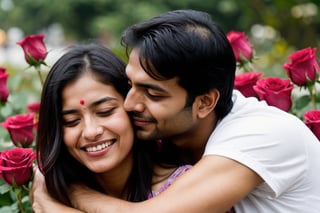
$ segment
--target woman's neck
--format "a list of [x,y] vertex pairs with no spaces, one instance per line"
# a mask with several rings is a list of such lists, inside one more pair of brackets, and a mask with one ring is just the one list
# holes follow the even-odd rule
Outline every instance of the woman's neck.
[[133,165],[133,158],[131,154],[129,158],[128,156],[122,163],[111,170],[103,173],[100,173],[96,174],[96,177],[97,181],[103,190],[104,193],[109,195],[115,197],[123,199],[127,199],[127,185],[128,179],[132,171]]
[[165,182],[167,181],[170,176],[177,168],[178,167],[167,168],[157,165],[155,165],[154,168],[152,181],[152,185],[151,189],[152,191],[156,191],[160,189]]

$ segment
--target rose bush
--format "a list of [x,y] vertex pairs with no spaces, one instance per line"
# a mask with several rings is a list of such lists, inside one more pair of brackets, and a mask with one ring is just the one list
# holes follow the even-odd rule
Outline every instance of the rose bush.
[[[32,211],[28,196],[33,174],[33,164],[35,163],[36,155],[34,151],[35,144],[34,143],[36,137],[35,132],[37,125],[37,121],[40,103],[36,101],[29,103],[27,98],[23,104],[17,102],[22,98],[16,98],[13,92],[9,93],[10,86],[7,81],[9,74],[7,74],[5,68],[0,68],[0,106],[0,126],[7,134],[6,136],[0,128],[1,137],[0,138],[0,213],[8,212],[31,213]],[[47,50],[43,40],[45,36],[41,34],[27,36],[17,43],[21,46],[24,53],[25,59],[28,64],[35,69],[40,78],[40,82],[43,83],[40,66],[46,64],[44,61],[47,55]],[[37,91],[36,99],[40,98],[40,91]],[[23,85],[35,85],[32,81],[30,84]],[[32,77],[30,79],[34,80],[36,78]]]
[[[231,31],[226,35],[233,48],[234,53],[237,59],[238,68],[235,80],[235,89],[239,90],[245,97],[255,97],[266,102],[269,105],[274,106],[291,113],[295,115],[305,122],[305,123],[320,140],[320,123],[319,119],[320,115],[320,110],[318,106],[320,102],[319,94],[316,89],[319,82],[319,75],[320,69],[316,54],[317,49],[309,47],[299,50],[289,55],[290,62],[285,62],[282,66],[287,75],[288,79],[284,79],[277,77],[264,77],[258,72],[252,70],[253,64],[255,57],[250,54],[254,52],[253,48],[244,32]],[[237,57],[242,55],[245,57]],[[296,94],[292,92],[296,90]]]

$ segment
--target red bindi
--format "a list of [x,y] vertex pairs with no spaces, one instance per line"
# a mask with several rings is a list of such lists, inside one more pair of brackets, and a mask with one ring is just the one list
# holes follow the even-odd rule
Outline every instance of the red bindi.
[[80,102],[81,105],[84,105],[85,101],[81,99]]

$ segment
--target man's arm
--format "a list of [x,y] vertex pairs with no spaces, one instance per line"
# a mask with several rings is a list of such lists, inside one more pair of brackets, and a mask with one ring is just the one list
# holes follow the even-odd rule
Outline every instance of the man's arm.
[[44,178],[40,171],[37,168],[35,171],[35,175],[32,183],[32,187],[30,193],[30,200],[32,204],[33,212],[38,213],[55,213],[59,212],[70,213],[81,213],[82,211],[75,209],[72,208],[59,203],[59,202],[52,198],[48,193],[46,189]]
[[224,212],[251,192],[258,184],[262,183],[262,179],[257,174],[247,167],[237,162],[227,158],[212,155],[203,158],[192,168],[180,177],[167,189],[159,195],[149,200],[137,203],[133,203],[106,196],[102,194],[85,187],[77,186],[73,187],[71,194],[72,201],[76,207],[87,212],[96,213],[102,212],[115,213],[121,212],[122,213],[180,213],[193,212],[203,213]]

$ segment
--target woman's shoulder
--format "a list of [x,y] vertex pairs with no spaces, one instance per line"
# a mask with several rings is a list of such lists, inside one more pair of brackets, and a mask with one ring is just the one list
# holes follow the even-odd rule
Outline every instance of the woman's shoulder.
[[153,197],[157,195],[163,191],[167,188],[180,176],[192,167],[191,165],[184,165],[174,168],[167,168],[159,166],[156,166],[155,171],[155,175],[153,178],[152,192],[149,196],[149,198]]
[[190,165],[183,165],[179,167],[172,173],[172,175],[167,179],[173,178],[171,179],[175,179],[188,170],[193,166]]

